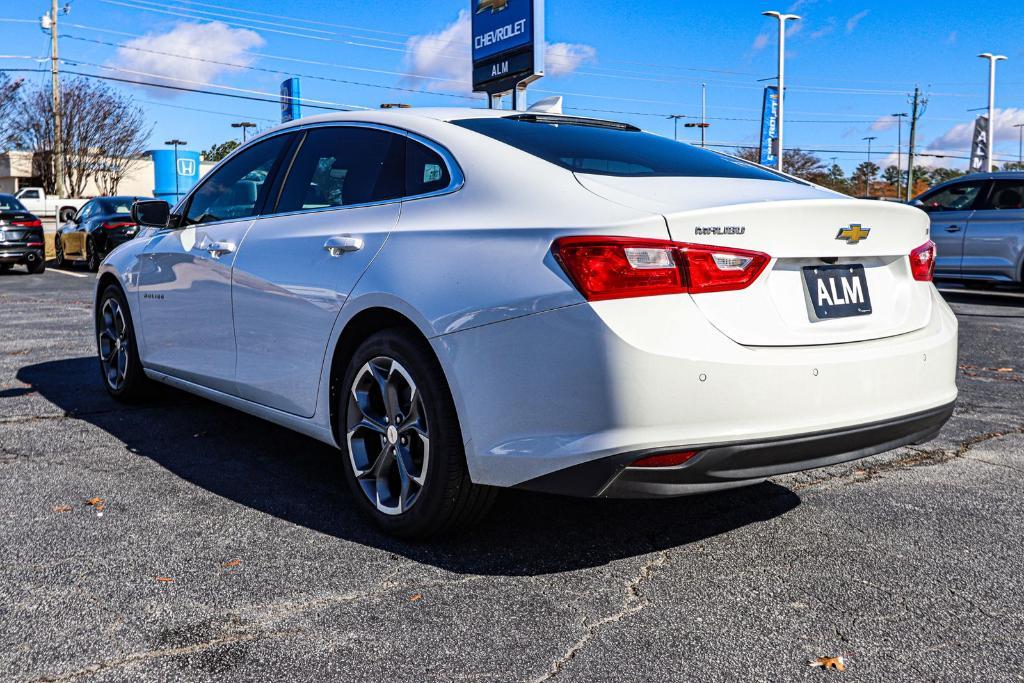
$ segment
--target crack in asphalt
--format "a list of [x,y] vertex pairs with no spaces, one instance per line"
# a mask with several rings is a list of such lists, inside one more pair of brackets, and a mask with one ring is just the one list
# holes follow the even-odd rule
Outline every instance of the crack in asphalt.
[[635,577],[624,585],[625,597],[619,609],[614,612],[588,624],[585,619],[582,625],[583,633],[566,651],[560,658],[554,661],[546,672],[538,677],[531,679],[529,683],[542,683],[556,677],[572,659],[582,651],[604,626],[617,623],[626,617],[637,613],[647,608],[651,603],[642,598],[639,591],[640,586],[649,579],[655,569],[668,563],[668,551],[661,551],[650,561],[643,564]]

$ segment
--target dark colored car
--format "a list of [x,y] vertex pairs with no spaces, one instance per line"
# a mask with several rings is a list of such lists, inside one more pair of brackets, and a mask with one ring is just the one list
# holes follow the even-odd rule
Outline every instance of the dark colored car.
[[55,241],[55,264],[60,267],[72,262],[85,262],[89,270],[95,272],[107,254],[121,244],[134,238],[139,230],[131,218],[131,209],[134,202],[145,197],[118,196],[95,198],[86,203],[73,218],[57,230]]
[[32,214],[12,195],[0,194],[0,273],[8,271],[15,264],[24,264],[30,273],[39,273],[45,271],[43,227],[39,218]]

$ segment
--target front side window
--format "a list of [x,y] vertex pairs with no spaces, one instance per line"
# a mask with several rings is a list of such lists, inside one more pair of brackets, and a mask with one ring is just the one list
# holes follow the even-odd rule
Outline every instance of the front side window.
[[323,127],[309,130],[293,162],[277,207],[279,213],[363,204],[400,198],[404,192],[404,173],[405,137],[378,129],[358,127]]
[[782,175],[739,159],[722,155],[684,143],[641,131],[630,125],[570,117],[526,114],[497,118],[479,118],[456,120],[452,123],[516,148],[573,172],[624,177],[721,177],[796,182]]
[[292,138],[288,135],[278,135],[267,140],[257,143],[233,157],[214,171],[192,196],[183,224],[187,225],[244,218],[255,215],[259,209],[269,188],[268,178],[281,154]]
[[31,199],[40,199],[39,190],[30,190],[22,193],[22,198]]
[[921,208],[929,212],[952,211],[959,211],[970,210],[973,206],[978,195],[984,185],[985,180],[959,183],[940,189],[933,193],[921,197]]
[[82,222],[91,216],[94,212],[96,202],[91,201],[82,206],[75,218],[75,222]]
[[995,180],[988,198],[979,208],[985,210],[1019,210],[1024,208],[1024,179]]

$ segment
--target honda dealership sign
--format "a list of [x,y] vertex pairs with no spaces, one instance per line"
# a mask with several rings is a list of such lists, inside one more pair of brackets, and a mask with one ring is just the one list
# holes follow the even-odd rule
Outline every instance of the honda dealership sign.
[[505,93],[541,77],[544,69],[544,32],[543,21],[544,13],[543,0],[471,0],[472,30],[473,90],[493,95]]
[[293,77],[282,82],[280,88],[281,120],[284,123],[301,118],[301,96],[300,83],[299,79]]

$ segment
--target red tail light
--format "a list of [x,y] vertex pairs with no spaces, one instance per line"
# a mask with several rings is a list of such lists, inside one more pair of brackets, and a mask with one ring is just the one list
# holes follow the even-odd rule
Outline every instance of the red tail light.
[[595,236],[564,237],[555,241],[553,253],[577,288],[586,299],[592,301],[677,293],[701,293],[743,289],[754,282],[770,261],[770,257],[763,253],[729,248],[673,242],[666,240]]
[[135,227],[136,224],[134,222],[126,221],[110,221],[102,224],[102,228],[109,230],[131,227]]
[[40,219],[31,219],[33,220],[17,221],[11,221],[10,225],[17,227],[38,228],[42,227],[42,223]]
[[669,467],[681,465],[696,456],[699,451],[682,451],[678,452],[657,454],[641,458],[630,464],[631,467]]
[[909,256],[911,271],[914,279],[918,281],[933,281],[936,256],[936,246],[934,242],[929,241],[924,244],[914,249]]

